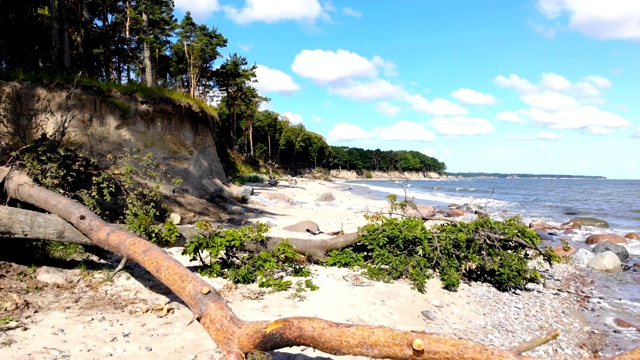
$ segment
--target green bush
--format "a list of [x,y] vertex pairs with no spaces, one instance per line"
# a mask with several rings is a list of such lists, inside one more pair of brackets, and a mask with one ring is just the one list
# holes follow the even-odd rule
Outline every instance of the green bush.
[[249,226],[225,229],[214,227],[208,222],[198,222],[197,227],[205,231],[203,235],[198,234],[188,241],[183,251],[183,255],[188,255],[192,261],[199,261],[202,266],[198,269],[199,273],[205,276],[222,277],[239,284],[249,284],[257,282],[260,287],[269,288],[274,291],[281,291],[289,289],[293,283],[289,280],[284,280],[281,276],[309,277],[311,272],[306,264],[301,260],[302,256],[295,252],[293,246],[286,240],[282,242],[273,250],[256,253],[245,252],[244,245],[250,241],[266,244],[267,225],[259,223],[257,227]]
[[439,276],[445,289],[454,290],[458,288],[462,280],[487,282],[502,291],[524,288],[527,283],[538,281],[540,276],[537,270],[529,268],[528,263],[530,259],[540,256],[546,261],[555,262],[559,260],[549,248],[543,251],[537,251],[540,240],[537,234],[524,225],[519,217],[498,221],[482,216],[470,223],[454,222],[440,226],[435,233],[426,229],[422,220],[416,218],[383,216],[378,214],[370,217],[370,222],[359,230],[359,242],[347,248],[330,252],[326,264],[347,267],[357,266],[364,269],[366,275],[375,280],[390,281],[407,277],[418,291],[425,292],[425,281],[435,275]]

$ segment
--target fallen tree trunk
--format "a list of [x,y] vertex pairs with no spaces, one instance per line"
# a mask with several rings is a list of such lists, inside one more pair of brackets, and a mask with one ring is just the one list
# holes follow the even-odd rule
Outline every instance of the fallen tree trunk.
[[[386,327],[343,324],[315,318],[301,317],[285,318],[273,321],[245,321],[237,317],[217,291],[157,246],[129,232],[113,226],[105,222],[83,205],[56,193],[36,186],[26,174],[3,167],[0,171],[0,182],[4,180],[4,186],[8,196],[35,205],[68,221],[98,246],[137,262],[172,290],[191,309],[195,316],[223,352],[226,359],[237,360],[244,359],[244,355],[254,350],[268,351],[291,346],[309,346],[328,353],[338,355],[360,355],[376,358],[411,359],[532,359],[518,355],[518,351],[508,351],[484,346],[468,341],[451,339],[423,332],[400,331]],[[634,350],[615,359],[630,359],[640,357],[640,350]]]
[[83,245],[96,245],[74,227],[59,217],[54,215],[46,214],[33,211],[4,206],[0,206],[0,238],[18,238],[34,240],[48,240],[72,243]]

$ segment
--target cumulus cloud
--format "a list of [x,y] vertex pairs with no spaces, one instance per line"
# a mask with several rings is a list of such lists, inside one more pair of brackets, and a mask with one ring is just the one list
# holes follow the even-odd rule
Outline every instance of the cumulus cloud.
[[374,108],[381,113],[385,115],[390,117],[394,117],[397,116],[401,109],[398,107],[391,104],[387,102],[379,102]]
[[404,90],[399,86],[392,84],[385,80],[381,79],[373,79],[375,80],[367,81],[347,80],[343,82],[332,84],[329,88],[332,93],[355,100],[362,101],[371,101],[387,99],[394,99],[402,97],[404,94]]
[[521,97],[522,101],[533,108],[540,109],[546,111],[553,112],[576,109],[581,105],[572,97],[551,91],[546,91],[542,93],[525,95]]
[[342,10],[343,14],[350,16],[356,17],[360,17],[363,15],[362,12],[355,10],[349,7],[344,7]]
[[291,76],[279,70],[260,65],[257,65],[256,72],[257,83],[255,85],[259,92],[264,93],[275,92],[279,93],[290,94],[300,89],[300,86],[294,82]]
[[589,128],[589,130],[590,134],[595,135],[607,135],[612,133],[614,131],[612,130],[607,128],[596,126]]
[[293,113],[289,111],[287,111],[281,114],[281,115],[289,120],[290,124],[293,125],[297,125],[302,123],[303,121],[301,114],[297,113]]
[[375,64],[371,61],[355,53],[345,50],[330,51],[320,50],[304,50],[295,56],[292,69],[296,74],[322,84],[354,78],[367,77],[375,77],[378,72]]
[[600,39],[619,39],[640,40],[640,2],[627,0],[611,0],[607,1],[585,0],[536,0],[536,7],[543,15],[552,20],[558,19],[564,16],[568,17],[567,28],[580,32],[588,36]]
[[521,93],[531,93],[537,91],[537,87],[532,84],[527,80],[522,78],[515,74],[510,74],[508,78],[502,75],[497,76],[494,81],[497,85],[501,87],[513,89]]
[[393,62],[384,59],[378,56],[374,56],[371,60],[371,63],[375,65],[377,67],[382,69],[384,73],[384,75],[390,77],[395,76],[397,75],[396,66]]
[[413,107],[417,111],[426,113],[435,116],[458,115],[467,115],[468,111],[463,107],[458,104],[449,101],[445,99],[439,98],[430,101],[419,94],[408,96],[406,99]]
[[220,8],[218,0],[174,0],[175,8],[183,12],[189,11],[194,19],[200,21],[204,20],[210,16],[214,12],[220,10]]
[[631,136],[636,138],[640,138],[640,126],[639,126],[635,129],[635,133],[634,131]]
[[543,73],[541,83],[540,81],[540,86],[546,89],[554,91],[564,91],[568,90],[572,87],[572,83],[566,78],[560,75],[553,73]]
[[478,135],[491,133],[495,130],[492,124],[488,120],[481,118],[470,118],[458,116],[454,117],[450,117],[446,118],[442,117],[433,119],[428,123],[435,128],[438,133],[445,135],[457,136],[466,135]]
[[517,112],[513,112],[505,111],[506,112],[501,112],[496,115],[497,120],[499,121],[504,122],[511,122],[515,123],[525,121],[518,114]]
[[318,19],[329,20],[329,15],[317,0],[298,0],[294,1],[286,0],[246,0],[244,7],[239,9],[232,5],[222,6],[228,18],[237,23],[244,24],[255,22],[275,23],[281,21],[295,21],[313,23]]
[[555,112],[551,112],[539,109],[519,110],[520,114],[537,123],[543,126],[555,129],[582,129],[605,128],[613,129],[627,127],[630,125],[629,121],[622,117],[616,114],[602,110],[594,106],[582,106],[577,108]]
[[600,88],[608,88],[612,87],[612,83],[610,80],[600,76],[592,75],[586,76],[586,80],[592,83],[596,86]]
[[424,149],[420,151],[422,153],[428,156],[433,156],[435,153],[435,151],[431,149]]
[[342,122],[333,127],[329,132],[329,136],[330,140],[335,141],[346,141],[363,140],[367,139],[371,136],[365,132],[365,130],[358,126],[350,124],[345,122]]
[[464,104],[479,105],[492,105],[497,103],[497,99],[493,96],[489,94],[485,94],[471,89],[464,88],[454,91],[450,95]]
[[413,141],[428,142],[433,141],[433,133],[424,129],[422,126],[416,123],[405,120],[402,120],[388,127],[378,127],[373,130],[372,134],[385,141]]

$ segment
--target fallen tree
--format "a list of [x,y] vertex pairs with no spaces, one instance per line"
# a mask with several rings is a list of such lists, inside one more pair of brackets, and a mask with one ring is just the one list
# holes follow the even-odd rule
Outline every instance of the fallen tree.
[[[223,352],[226,359],[238,360],[254,350],[268,351],[291,346],[309,346],[328,353],[338,355],[360,355],[375,358],[406,359],[533,359],[519,354],[555,337],[552,335],[510,350],[504,350],[488,347],[464,340],[457,340],[423,332],[401,331],[381,326],[369,326],[338,323],[310,317],[298,317],[284,318],[273,321],[245,321],[237,317],[217,291],[157,246],[121,228],[108,224],[84,206],[59,194],[36,186],[26,174],[8,167],[0,167],[0,182],[4,182],[4,186],[7,196],[32,204],[67,221],[98,246],[132,260],[141,265],[182,299]],[[640,357],[640,348],[613,358],[618,359],[635,359]]]

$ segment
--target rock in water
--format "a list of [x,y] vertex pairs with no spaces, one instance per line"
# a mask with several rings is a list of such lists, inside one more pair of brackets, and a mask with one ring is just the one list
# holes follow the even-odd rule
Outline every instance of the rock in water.
[[627,239],[634,240],[640,240],[640,235],[634,232],[629,232],[631,233],[627,233],[624,237]]
[[605,251],[605,252],[598,254],[592,259],[587,263],[587,267],[597,270],[605,271],[610,272],[618,272],[622,270],[621,265],[620,259],[616,254],[611,251]]
[[609,228],[609,225],[607,221],[595,218],[587,217],[578,217],[571,219],[567,224],[579,224],[582,226],[589,226],[594,227]]
[[595,234],[588,236],[584,242],[588,245],[592,245],[604,242],[608,242],[616,244],[619,243],[626,243],[626,239],[623,237],[619,235],[613,234]]
[[595,254],[585,249],[577,249],[579,250],[574,253],[570,257],[574,264],[581,266],[587,266],[588,262],[596,256]]
[[591,251],[597,254],[605,252],[606,251],[610,251],[616,254],[619,258],[621,262],[626,261],[629,257],[629,252],[624,246],[607,242],[603,242],[596,245]]

